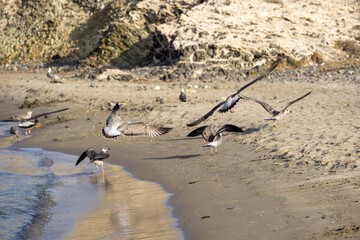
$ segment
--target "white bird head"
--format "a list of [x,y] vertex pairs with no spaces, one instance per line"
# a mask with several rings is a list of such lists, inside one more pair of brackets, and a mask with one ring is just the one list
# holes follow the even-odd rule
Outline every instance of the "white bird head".
[[101,151],[104,153],[105,153],[109,150],[111,149],[107,147],[103,147]]
[[292,112],[291,110],[286,109],[284,113],[284,115],[285,115]]
[[30,111],[27,112],[28,116],[31,117],[33,113],[34,112],[30,110]]
[[49,66],[48,70],[48,73],[51,73],[51,68]]

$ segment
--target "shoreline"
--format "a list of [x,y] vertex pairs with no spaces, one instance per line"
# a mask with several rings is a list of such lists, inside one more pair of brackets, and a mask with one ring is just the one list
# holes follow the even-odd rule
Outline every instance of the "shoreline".
[[[40,73],[30,80],[31,75],[12,74],[13,82],[7,81],[1,89],[9,90],[1,103],[4,108],[0,117],[6,118],[22,111],[16,108],[24,99],[24,95],[50,104],[41,106],[36,111],[70,107],[70,111],[60,115],[60,120],[53,117],[44,120],[44,127],[33,131],[33,138],[20,142],[20,146],[35,146],[76,155],[91,146],[99,149],[105,145],[111,148],[109,163],[121,165],[136,178],[159,183],[169,192],[174,193],[169,202],[174,208],[174,215],[179,221],[179,226],[184,232],[185,239],[248,239],[252,238],[285,239],[326,239],[330,237],[354,237],[359,233],[356,226],[360,226],[360,217],[355,214],[360,208],[357,198],[359,193],[357,166],[360,162],[356,143],[360,136],[356,121],[359,111],[359,100],[356,94],[359,88],[359,82],[349,80],[352,75],[334,74],[334,82],[321,79],[315,83],[310,79],[305,81],[287,81],[297,75],[292,72],[271,75],[269,80],[260,82],[246,90],[246,96],[252,96],[281,106],[298,95],[309,90],[315,91],[309,97],[294,105],[292,114],[274,128],[261,120],[267,116],[261,107],[246,101],[240,102],[235,114],[221,115],[217,113],[206,123],[222,124],[226,122],[235,124],[248,130],[243,134],[227,134],[217,154],[212,157],[208,150],[202,148],[202,138],[186,139],[186,134],[191,130],[183,126],[212,107],[216,102],[210,97],[215,94],[219,99],[244,83],[230,82],[225,85],[216,82],[200,84],[198,89],[188,89],[190,102],[181,108],[177,106],[178,86],[171,83],[156,82],[146,83],[141,82],[93,81],[97,87],[92,88],[87,80],[73,80],[59,89],[43,80]],[[109,113],[107,103],[113,101],[124,102],[121,111],[121,117],[134,121],[139,120],[175,127],[170,133],[159,138],[119,138],[116,143],[102,138],[100,131]],[[88,92],[90,96],[76,97],[78,91]],[[165,104],[155,102],[156,97],[164,98]],[[108,89],[119,89],[109,96]],[[157,85],[161,87],[160,91],[152,89]],[[131,94],[142,97],[133,100]],[[206,93],[202,85],[209,85]],[[349,129],[339,128],[345,124]],[[26,92],[30,87],[34,93]],[[347,80],[341,85],[342,77]],[[65,96],[58,99],[60,92]]]

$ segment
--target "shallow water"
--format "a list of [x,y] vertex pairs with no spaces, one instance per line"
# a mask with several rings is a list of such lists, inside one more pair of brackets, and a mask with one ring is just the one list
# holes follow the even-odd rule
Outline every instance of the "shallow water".
[[135,179],[120,166],[105,164],[105,173],[97,173],[95,166],[83,163],[74,168],[77,156],[48,151],[38,148],[28,148],[18,149],[8,146],[10,141],[6,130],[11,125],[0,122],[0,157],[1,161],[0,172],[0,239],[87,239],[91,238],[120,239],[141,239],[145,238],[158,239],[183,239],[180,229],[176,228],[176,221],[171,214],[172,209],[166,204],[170,196],[159,184]]

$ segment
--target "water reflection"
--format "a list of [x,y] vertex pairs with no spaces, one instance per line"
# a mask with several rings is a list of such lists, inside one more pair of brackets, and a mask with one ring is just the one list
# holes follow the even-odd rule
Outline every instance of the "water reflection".
[[92,214],[83,218],[77,223],[72,232],[65,238],[70,239],[106,238],[107,239],[141,239],[145,238],[154,239],[183,239],[182,234],[180,230],[176,228],[176,219],[171,217],[171,209],[166,203],[169,196],[160,185],[152,182],[140,181],[131,177],[129,173],[125,172],[121,166],[107,165],[105,172],[99,172],[90,178],[90,182],[98,187],[101,192],[101,198],[100,203]]

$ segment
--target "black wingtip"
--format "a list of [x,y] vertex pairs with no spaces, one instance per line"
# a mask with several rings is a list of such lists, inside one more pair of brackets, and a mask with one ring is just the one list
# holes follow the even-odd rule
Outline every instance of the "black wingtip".
[[158,128],[158,129],[161,134],[162,135],[163,135],[171,131],[173,128],[163,127],[162,127]]
[[102,133],[103,137],[108,138],[116,138],[119,136],[117,135],[113,136],[106,134],[105,130],[104,129],[103,127],[102,129]]
[[113,109],[113,111],[116,111],[120,109],[120,106],[117,102]]

